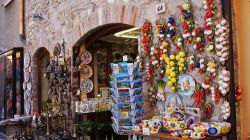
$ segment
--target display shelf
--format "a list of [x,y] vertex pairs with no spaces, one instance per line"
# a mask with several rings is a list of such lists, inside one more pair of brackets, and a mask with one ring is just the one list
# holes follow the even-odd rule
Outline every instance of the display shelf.
[[[179,140],[197,140],[192,138],[186,138],[178,137],[170,136],[172,135],[168,132],[164,133],[158,133],[149,135],[145,135],[141,132],[135,131],[132,130],[130,133],[132,138],[133,135],[136,135],[138,139],[139,138],[140,138],[144,139],[145,137],[149,138],[160,139],[164,139]],[[202,140],[222,140],[223,136],[210,136],[205,138],[199,139]]]
[[75,112],[76,115],[80,115],[89,114],[98,114],[107,113],[111,113],[111,111],[101,111],[97,112],[85,112],[81,113],[79,112]]

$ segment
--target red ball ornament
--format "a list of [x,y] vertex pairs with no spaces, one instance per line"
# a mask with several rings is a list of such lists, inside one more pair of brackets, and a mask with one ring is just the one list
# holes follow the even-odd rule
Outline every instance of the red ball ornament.
[[243,89],[241,88],[237,88],[236,94],[238,95],[242,95],[243,91]]

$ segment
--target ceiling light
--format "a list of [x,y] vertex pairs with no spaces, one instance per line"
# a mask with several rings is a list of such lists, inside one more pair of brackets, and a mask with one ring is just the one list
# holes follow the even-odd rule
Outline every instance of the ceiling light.
[[130,38],[137,39],[138,38],[137,35],[133,35],[125,34],[139,29],[138,27],[134,27],[132,28],[118,32],[113,35],[116,37]]

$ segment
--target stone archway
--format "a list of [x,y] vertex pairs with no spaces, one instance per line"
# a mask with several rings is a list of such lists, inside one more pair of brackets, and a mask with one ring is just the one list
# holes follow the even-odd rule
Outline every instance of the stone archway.
[[43,86],[44,83],[42,79],[45,79],[42,74],[42,70],[44,70],[44,65],[46,65],[44,61],[48,60],[49,62],[49,52],[46,48],[42,47],[38,49],[37,49],[32,58],[31,66],[32,68],[32,88],[33,98],[32,103],[33,101],[32,107],[32,111],[35,112],[39,112],[41,111],[41,107],[42,95],[44,92],[42,91],[46,89]]

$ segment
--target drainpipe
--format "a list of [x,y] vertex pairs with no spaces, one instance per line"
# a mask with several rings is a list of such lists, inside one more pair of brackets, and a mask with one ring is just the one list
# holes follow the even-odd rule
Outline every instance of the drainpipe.
[[24,27],[24,0],[20,0],[20,29],[19,33],[21,42],[25,44],[26,41]]

